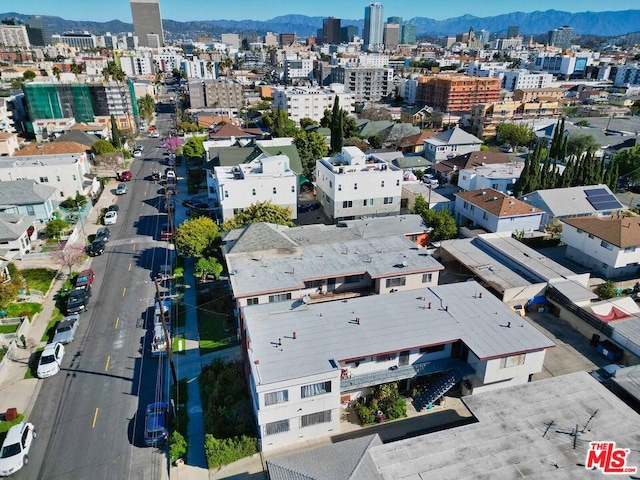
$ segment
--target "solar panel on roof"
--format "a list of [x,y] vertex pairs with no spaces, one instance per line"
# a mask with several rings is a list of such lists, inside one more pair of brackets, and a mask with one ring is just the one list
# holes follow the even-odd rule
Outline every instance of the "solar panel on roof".
[[622,208],[622,207],[620,203],[616,201],[610,201],[606,202],[602,202],[592,206],[598,210],[607,210],[618,209]]
[[587,197],[589,197],[601,195],[610,195],[605,188],[597,188],[595,189],[585,190]]

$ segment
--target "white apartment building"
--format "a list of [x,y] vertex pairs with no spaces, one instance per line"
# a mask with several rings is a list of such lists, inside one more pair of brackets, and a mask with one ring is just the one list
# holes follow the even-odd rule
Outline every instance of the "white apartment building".
[[373,68],[384,68],[388,67],[389,63],[389,56],[380,54],[364,53],[357,56],[357,65],[362,67]]
[[291,219],[297,218],[298,176],[290,169],[289,158],[285,155],[277,155],[273,156],[261,155],[249,163],[228,167],[215,167],[210,189],[210,195],[222,221],[230,220],[239,211],[259,202],[270,202],[281,207],[287,207],[291,209]]
[[553,74],[546,72],[530,72],[524,68],[520,70],[507,70],[502,73],[502,87],[510,91],[514,91],[518,89],[535,88],[550,88],[553,80]]
[[[340,433],[340,408],[368,394],[370,387],[397,381],[401,388],[409,388],[421,377],[445,375],[449,388],[464,379],[467,393],[477,393],[527,383],[531,375],[542,371],[545,352],[555,344],[474,280],[460,283],[423,287],[410,291],[399,291],[389,295],[374,295],[349,299],[347,303],[338,301],[309,304],[293,301],[243,307],[243,314],[246,324],[246,365],[249,372],[249,387],[263,452],[312,439]],[[439,391],[425,391],[424,406],[428,406]],[[396,276],[398,281],[405,277],[401,269]]]
[[342,152],[334,157],[326,157],[316,161],[316,182],[317,198],[327,216],[335,222],[357,218],[396,215],[400,213],[400,203],[402,191],[403,171],[389,162],[384,161],[372,155],[366,155],[356,147],[343,147]]
[[586,67],[598,63],[599,52],[581,52],[569,55],[565,55],[550,53],[540,53],[529,68],[538,71],[545,71],[557,76],[562,75],[569,76],[575,73],[583,73]]
[[307,80],[313,78],[314,63],[314,59],[284,58],[284,79],[289,82],[303,79]]
[[457,185],[464,190],[477,190],[490,188],[508,195],[512,195],[514,185],[520,176],[524,167],[524,162],[514,162],[505,164],[493,164],[477,166],[472,168],[464,169],[459,171],[458,181]]
[[153,62],[153,58],[150,52],[143,52],[145,53],[140,53],[128,55],[124,55],[119,57],[121,69],[127,76],[132,77],[151,75],[155,74],[155,70]]
[[299,124],[300,119],[305,118],[310,118],[318,122],[323,118],[325,109],[332,109],[336,96],[341,109],[352,115],[355,111],[355,102],[353,94],[349,93],[345,93],[343,85],[333,85],[328,88],[324,87],[315,88],[309,87],[274,87],[273,98],[275,109],[279,108],[287,112],[290,119]]
[[394,87],[393,82],[393,69],[384,68],[352,67],[347,66],[332,68],[332,82],[343,84],[346,91],[353,93],[354,97],[357,102],[374,102],[378,101],[392,93]]
[[180,70],[186,73],[188,78],[209,79],[218,79],[218,63],[216,62],[200,60],[196,56],[192,60],[184,59],[181,63]]
[[221,42],[227,46],[231,48],[236,50],[240,48],[240,38],[238,34],[234,33],[225,33],[221,34]]
[[153,59],[155,62],[157,70],[167,73],[171,73],[175,69],[179,70],[184,57],[180,54],[173,52],[169,53],[165,53],[153,54]]
[[7,47],[19,47],[30,48],[30,43],[25,25],[8,25],[0,24],[0,46]]
[[63,200],[78,193],[85,194],[91,191],[93,181],[85,177],[91,171],[86,152],[70,154],[50,154],[8,157],[0,157],[0,182],[30,179],[56,188],[55,198],[59,201]]

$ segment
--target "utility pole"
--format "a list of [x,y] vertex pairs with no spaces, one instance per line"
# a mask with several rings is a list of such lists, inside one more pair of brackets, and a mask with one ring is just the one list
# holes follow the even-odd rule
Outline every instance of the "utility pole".
[[165,182],[164,191],[165,199],[165,203],[167,207],[168,220],[171,234],[172,234],[172,238],[175,238],[174,224],[173,224],[171,204],[168,191],[167,185]]
[[163,331],[167,344],[167,348],[168,358],[171,369],[172,376],[174,384],[178,385],[178,381],[174,363],[173,361],[172,346],[172,341],[167,328],[165,317],[165,315],[157,279],[154,278],[154,283],[156,291],[157,299],[159,306],[161,320]]

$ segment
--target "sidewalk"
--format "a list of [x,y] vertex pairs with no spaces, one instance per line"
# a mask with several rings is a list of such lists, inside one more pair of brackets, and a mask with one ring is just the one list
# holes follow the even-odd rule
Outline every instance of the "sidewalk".
[[[46,343],[41,340],[54,311],[55,305],[54,295],[59,291],[64,283],[65,278],[56,278],[52,284],[44,300],[42,311],[33,318],[25,336],[36,341],[36,346],[32,349],[15,349],[0,378],[0,412],[4,412],[9,408],[15,408],[28,419],[38,394],[40,386],[39,380],[35,378],[25,379],[30,355]],[[114,187],[114,180],[106,185],[104,190],[84,222],[83,227],[86,234],[90,235],[95,233],[99,227],[96,223],[100,210],[109,206],[116,199],[110,190]],[[28,254],[25,258],[14,262],[20,270],[45,267],[51,268],[52,263],[50,259],[42,258],[30,259]],[[76,267],[78,271],[90,267],[92,258],[88,257],[83,264]],[[82,244],[85,236],[79,235],[76,243]]]

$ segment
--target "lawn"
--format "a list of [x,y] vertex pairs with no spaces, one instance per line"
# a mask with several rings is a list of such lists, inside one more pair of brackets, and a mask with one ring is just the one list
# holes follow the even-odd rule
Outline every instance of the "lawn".
[[177,336],[173,338],[172,345],[172,349],[174,354],[184,354],[186,353],[185,348],[185,338],[182,336]]
[[37,378],[37,369],[40,357],[45,347],[40,347],[32,354],[29,360],[29,365],[24,377],[26,379]]
[[56,306],[53,313],[50,321],[49,321],[46,329],[41,340],[42,341],[49,343],[52,339],[55,333],[55,329],[58,322],[63,318],[62,314]]
[[34,315],[42,310],[42,304],[33,302],[20,302],[16,303],[11,303],[4,308],[6,317],[15,317],[28,316],[30,322]]
[[11,334],[16,332],[20,325],[20,323],[16,323],[18,324],[0,325],[0,334]]
[[4,420],[0,421],[0,434],[5,433],[13,426],[23,421],[24,419],[24,415],[22,414],[18,414],[16,418],[14,420],[10,421],[6,421]]
[[198,324],[200,340],[200,354],[203,355],[238,344],[236,336],[235,320],[233,314],[232,300],[228,291],[226,288],[215,288],[208,292],[198,295]]
[[34,269],[29,269],[21,270],[21,275],[25,278],[28,289],[38,290],[46,294],[50,287],[53,280],[57,274],[56,270],[45,268],[36,268]]

